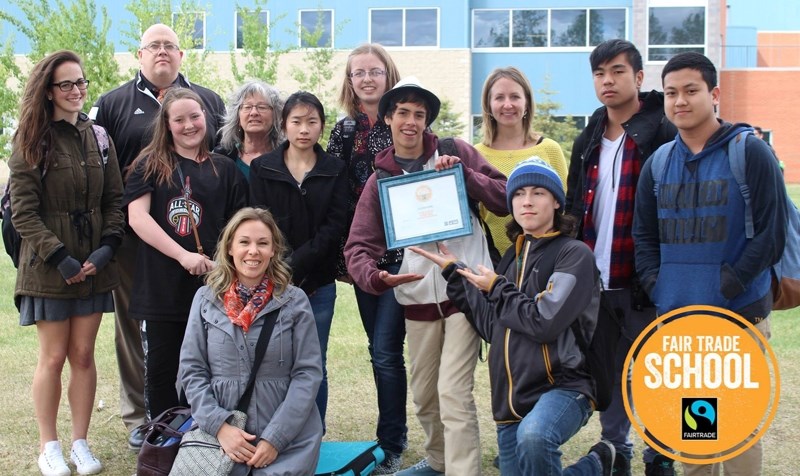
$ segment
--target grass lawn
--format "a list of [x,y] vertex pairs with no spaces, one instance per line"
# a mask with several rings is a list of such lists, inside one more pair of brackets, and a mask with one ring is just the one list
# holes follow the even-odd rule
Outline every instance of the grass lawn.
[[[38,435],[33,412],[30,386],[37,355],[37,339],[34,327],[20,328],[12,297],[16,274],[8,256],[0,255],[0,330],[0,404],[3,426],[0,432],[0,474],[37,474]],[[360,323],[351,287],[340,284],[328,357],[330,389],[327,440],[357,440],[374,438],[377,409],[366,338]],[[764,475],[798,474],[800,439],[796,430],[800,419],[800,309],[773,313],[771,343],[778,357],[781,376],[781,401],[775,420],[765,437]],[[97,341],[98,384],[95,409],[89,437],[96,454],[106,467],[105,475],[132,475],[135,471],[135,455],[127,449],[127,434],[119,416],[119,393],[113,336],[114,330],[113,316],[108,315],[103,320]],[[487,365],[479,362],[476,373],[475,395],[479,412],[484,474],[498,475],[491,462],[497,452],[494,427],[491,417]],[[564,462],[568,464],[583,455],[599,436],[598,418],[596,414],[581,432],[564,447]],[[415,417],[409,394],[408,416],[409,432],[409,450],[403,455],[407,466],[422,458],[423,433]],[[70,437],[69,418],[65,386],[59,417],[59,433],[63,446],[68,447]],[[644,471],[640,460],[641,440],[635,436],[637,455],[634,461],[633,474],[642,475]],[[800,203],[800,184],[788,187],[796,203]]]

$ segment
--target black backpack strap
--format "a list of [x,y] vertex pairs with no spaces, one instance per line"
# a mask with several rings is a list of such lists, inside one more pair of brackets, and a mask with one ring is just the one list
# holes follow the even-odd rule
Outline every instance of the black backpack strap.
[[268,344],[274,329],[280,309],[280,307],[270,312],[264,317],[265,321],[257,342],[255,352],[254,361],[250,376],[245,390],[237,406],[237,410],[241,411],[246,413],[251,397],[257,372],[265,356]]
[[343,121],[342,141],[343,145],[342,154],[342,158],[347,164],[351,160],[354,144],[355,136],[356,120],[348,116]]

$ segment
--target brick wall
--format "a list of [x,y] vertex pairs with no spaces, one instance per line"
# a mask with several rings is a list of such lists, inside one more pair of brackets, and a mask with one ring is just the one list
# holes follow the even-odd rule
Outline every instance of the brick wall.
[[772,131],[772,144],[778,156],[785,164],[785,178],[787,183],[800,183],[800,136],[797,132],[797,128],[800,123],[800,96],[797,92],[797,88],[800,83],[800,68],[775,70],[771,69],[723,70],[720,75],[721,98],[720,103],[720,116],[729,122],[746,122]]

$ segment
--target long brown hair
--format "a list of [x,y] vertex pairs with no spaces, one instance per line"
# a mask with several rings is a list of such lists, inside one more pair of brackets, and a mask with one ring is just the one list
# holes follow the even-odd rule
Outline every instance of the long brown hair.
[[[189,99],[198,103],[205,116],[206,112],[204,105],[199,95],[187,88],[171,87],[164,96],[160,112],[153,120],[151,125],[152,133],[152,138],[150,142],[133,161],[128,171],[128,176],[133,171],[144,164],[144,179],[146,180],[155,175],[159,185],[166,185],[171,179],[177,163],[174,153],[174,140],[169,128],[169,112],[172,105],[176,102],[183,99]],[[204,140],[200,143],[199,157],[209,157],[208,141]]]
[[51,124],[54,112],[54,106],[52,100],[48,99],[48,92],[52,87],[54,72],[60,65],[70,62],[78,64],[84,74],[83,63],[77,54],[68,50],[60,50],[49,55],[37,63],[31,71],[22,93],[18,126],[12,140],[14,150],[22,156],[26,163],[33,167],[38,167],[43,159],[47,165],[51,160],[49,151],[54,148],[48,146],[52,141],[52,128]]
[[291,268],[286,264],[285,257],[287,250],[285,239],[271,213],[267,209],[249,207],[245,207],[236,212],[228,222],[221,234],[214,257],[217,266],[206,275],[205,281],[216,297],[221,298],[236,279],[236,271],[233,259],[229,254],[236,230],[246,221],[259,221],[265,224],[272,234],[272,242],[274,254],[267,267],[265,274],[274,284],[274,295],[279,295],[286,289],[291,280]]
[[351,66],[351,61],[353,57],[367,54],[373,54],[383,63],[386,73],[386,91],[392,89],[400,79],[400,75],[396,66],[389,54],[380,44],[374,43],[367,43],[359,46],[352,50],[348,56],[346,66],[345,73],[339,97],[339,101],[341,105],[346,111],[348,116],[355,119],[360,111],[360,101],[355,93],[350,76],[352,71]]
[[502,78],[508,79],[518,84],[522,87],[528,110],[526,115],[522,118],[523,124],[523,130],[526,135],[526,142],[537,142],[538,136],[533,130],[532,125],[533,117],[535,113],[535,104],[530,83],[526,76],[521,71],[514,67],[497,68],[490,73],[484,84],[482,92],[482,121],[483,139],[481,143],[490,148],[497,132],[497,124],[491,114],[491,100],[490,95],[491,89],[495,82]]

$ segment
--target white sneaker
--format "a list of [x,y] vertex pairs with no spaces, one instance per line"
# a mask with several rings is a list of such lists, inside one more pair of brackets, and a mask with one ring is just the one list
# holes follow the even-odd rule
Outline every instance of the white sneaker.
[[85,439],[80,439],[73,442],[71,453],[71,461],[76,465],[78,473],[81,475],[91,475],[96,474],[102,471],[103,467],[101,463],[91,452]]
[[60,444],[58,441],[51,441],[46,443],[45,443],[43,452],[40,455],[38,459],[38,466],[43,476],[71,476],[71,471],[64,460]]

